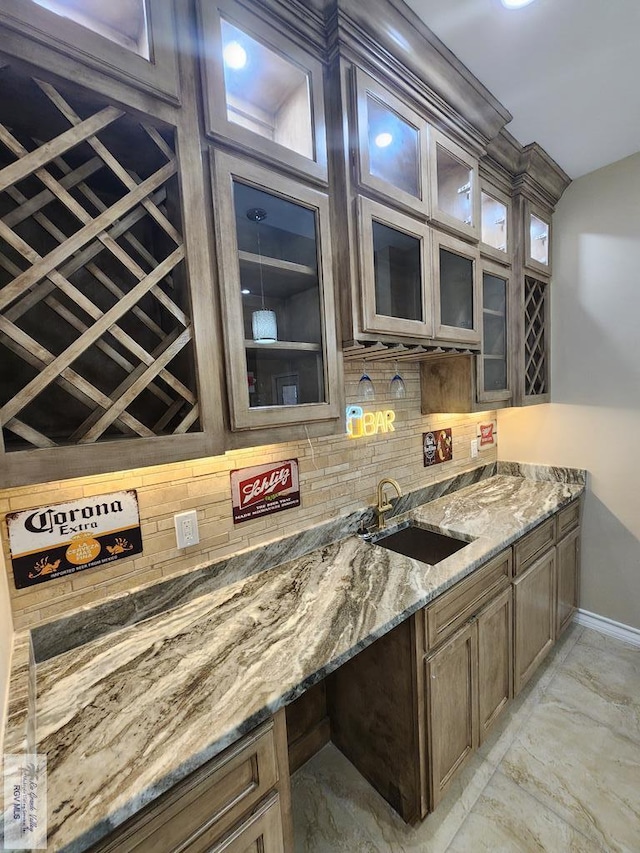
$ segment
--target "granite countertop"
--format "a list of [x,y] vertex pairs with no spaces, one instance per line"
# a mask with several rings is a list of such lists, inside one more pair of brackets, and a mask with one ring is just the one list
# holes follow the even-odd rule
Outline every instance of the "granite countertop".
[[240,578],[136,624],[106,634],[37,664],[37,744],[48,757],[48,850],[74,853],[86,848],[270,715],[547,517],[583,492],[584,476],[566,477],[573,482],[560,482],[547,472],[545,481],[501,473],[417,507],[408,514],[419,526],[450,533],[471,543],[433,568],[350,535],[276,566]]

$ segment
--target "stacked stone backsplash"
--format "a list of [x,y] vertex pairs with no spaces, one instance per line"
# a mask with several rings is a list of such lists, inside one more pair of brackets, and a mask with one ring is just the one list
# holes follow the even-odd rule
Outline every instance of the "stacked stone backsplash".
[[[341,435],[230,452],[221,456],[0,491],[0,515],[2,519],[2,544],[5,554],[16,630],[31,627],[135,589],[189,572],[248,548],[254,547],[360,510],[375,503],[376,482],[385,475],[397,479],[405,493],[498,459],[496,448],[481,452],[477,458],[471,458],[470,444],[476,433],[476,423],[496,414],[421,416],[420,409],[419,365],[406,363],[398,365],[408,390],[405,399],[390,399],[389,382],[395,370],[392,362],[366,364],[376,390],[376,401],[363,405],[364,410],[395,409],[395,432],[357,439]],[[123,489],[137,489],[145,551],[139,556],[20,590],[14,589],[5,517],[6,513]],[[296,457],[300,467],[301,506],[236,526],[232,521],[229,472],[233,469]],[[427,469],[422,464],[422,432],[451,426],[453,433],[453,460]],[[173,514],[188,509],[197,509],[200,543],[188,549],[176,549]],[[357,384],[362,371],[362,362],[345,366],[347,403],[357,403]]]

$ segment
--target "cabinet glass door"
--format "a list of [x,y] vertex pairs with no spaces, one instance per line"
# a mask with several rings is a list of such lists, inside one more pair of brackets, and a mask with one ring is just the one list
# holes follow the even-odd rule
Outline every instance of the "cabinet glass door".
[[548,246],[549,242],[549,225],[540,218],[530,213],[529,232],[531,253],[530,253],[531,259],[542,265],[548,266],[549,260]]
[[504,271],[493,265],[489,266],[485,263],[482,276],[482,352],[479,361],[478,402],[492,402],[510,399],[508,317],[509,280]]
[[361,251],[364,317],[366,330],[424,337],[431,335],[431,319],[426,291],[428,269],[429,235],[427,227],[407,216],[391,211],[385,206],[367,199],[360,199]]
[[362,186],[369,187],[384,195],[393,203],[427,213],[427,185],[423,175],[423,164],[427,163],[426,150],[426,123],[405,104],[361,71],[356,71],[359,156],[359,181]]
[[437,320],[436,337],[467,343],[480,343],[479,305],[477,282],[478,253],[476,249],[448,235],[440,234],[435,237],[434,259],[436,288]]
[[[329,380],[335,369],[327,366],[327,344],[330,339],[335,352],[335,335],[323,318],[334,315],[331,294],[327,223],[328,202],[325,195],[216,152],[216,174],[224,189],[217,213],[222,222],[222,279],[226,304],[225,313],[229,329],[232,400],[236,426],[265,425],[326,417],[330,399]],[[262,184],[257,186],[256,177],[263,178]]]
[[471,157],[460,147],[437,131],[430,129],[430,159],[432,186],[432,217],[434,221],[456,231],[464,236],[478,238],[480,222],[477,161]]
[[547,276],[551,274],[551,217],[549,213],[532,202],[525,200],[524,211],[525,247],[526,251],[525,266]]
[[201,1],[199,5],[203,49],[204,91],[208,133],[231,138],[245,148],[256,151],[305,174],[326,178],[326,150],[321,63],[300,49],[280,32],[267,26],[231,0]]
[[481,251],[499,260],[506,262],[510,261],[509,204],[507,198],[498,198],[496,194],[482,190],[481,195]]

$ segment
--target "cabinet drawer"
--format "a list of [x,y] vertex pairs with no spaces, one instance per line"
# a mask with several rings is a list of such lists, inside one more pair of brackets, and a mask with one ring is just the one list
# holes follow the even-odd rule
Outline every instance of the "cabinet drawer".
[[273,722],[269,721],[228,749],[160,798],[114,833],[110,838],[91,849],[93,853],[171,853],[189,843],[188,850],[198,841],[206,838],[209,844],[220,838],[249,811],[276,785],[278,778]]
[[580,519],[580,501],[577,500],[559,511],[556,517],[556,542],[563,538],[569,532],[578,526]]
[[280,805],[278,795],[274,794],[261,806],[227,836],[213,847],[207,847],[200,844],[186,848],[185,853],[284,853],[284,848]]
[[514,545],[514,573],[516,577],[520,575],[546,550],[554,544],[556,519],[553,517],[548,519],[526,535]]
[[510,548],[495,557],[439,597],[426,608],[425,633],[425,642],[427,651],[433,649],[441,642],[452,635],[461,625],[475,614],[492,598],[508,585],[512,571],[512,556]]

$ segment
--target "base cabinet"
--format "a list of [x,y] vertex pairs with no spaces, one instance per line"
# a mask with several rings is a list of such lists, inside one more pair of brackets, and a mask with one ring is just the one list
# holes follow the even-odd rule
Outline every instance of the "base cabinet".
[[477,619],[478,643],[478,737],[480,746],[497,720],[506,708],[513,694],[513,653],[512,630],[513,620],[512,595],[511,588],[508,588],[480,613]]
[[514,581],[514,691],[516,695],[530,678],[555,642],[555,550],[552,549],[533,565],[519,578]]
[[293,853],[290,801],[290,786],[284,714],[282,710],[159,798],[116,830],[110,837],[92,847],[90,853],[251,853]]
[[455,774],[461,769],[478,745],[478,707],[477,703],[478,679],[478,640],[477,623],[470,622],[436,652],[425,659],[425,687],[429,777],[430,785],[430,810],[434,809],[442,798]]
[[571,623],[573,616],[579,605],[580,548],[580,529],[578,528],[559,541],[556,548],[557,578],[556,627],[556,636],[559,637]]

